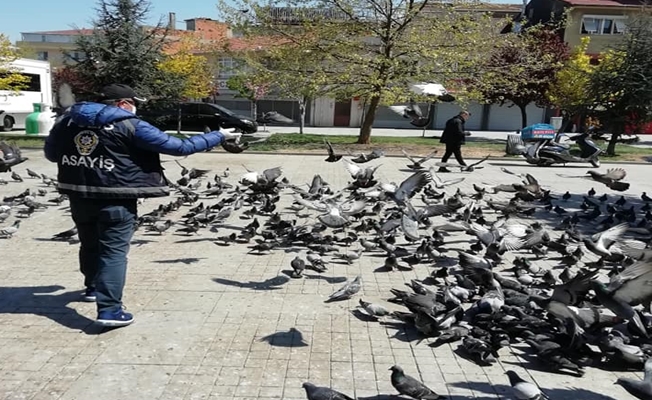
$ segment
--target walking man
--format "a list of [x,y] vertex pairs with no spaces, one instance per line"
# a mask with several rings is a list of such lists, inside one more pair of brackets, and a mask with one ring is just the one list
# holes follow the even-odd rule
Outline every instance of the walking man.
[[239,134],[215,131],[183,140],[170,136],[136,117],[137,103],[145,101],[131,87],[121,84],[112,84],[104,87],[97,102],[82,102],[73,105],[53,127],[45,143],[44,152],[47,159],[58,164],[58,191],[69,196],[72,217],[76,225],[81,245],[79,253],[80,269],[85,278],[85,301],[96,301],[98,313],[97,324],[109,327],[127,326],[134,321],[133,315],[123,310],[122,298],[126,277],[127,257],[137,218],[137,198],[168,196],[169,189],[160,161],[159,153],[177,156],[188,155],[215,147],[225,140],[236,138]]
[[[465,142],[465,138],[471,134],[465,130],[465,123],[471,115],[468,111],[464,110],[457,115],[446,122],[446,125],[441,137],[440,142],[446,144],[445,152],[441,160],[442,163],[446,163],[452,154],[461,166],[467,166],[461,154],[461,147]],[[444,166],[439,168],[438,172],[451,172]]]

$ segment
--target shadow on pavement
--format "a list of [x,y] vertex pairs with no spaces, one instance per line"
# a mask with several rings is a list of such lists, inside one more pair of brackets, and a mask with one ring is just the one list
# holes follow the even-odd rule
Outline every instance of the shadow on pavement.
[[223,278],[213,278],[213,281],[219,284],[229,286],[239,287],[254,290],[276,290],[281,289],[281,286],[291,280],[288,276],[280,275],[263,281],[255,282],[257,281],[241,282],[237,281]]
[[45,317],[61,325],[74,330],[79,330],[87,334],[98,334],[102,332],[102,328],[93,324],[95,321],[79,314],[76,310],[68,306],[68,304],[81,301],[82,290],[64,292],[59,294],[51,294],[66,288],[58,285],[50,285],[52,286],[28,287],[0,287],[0,314],[31,314]]

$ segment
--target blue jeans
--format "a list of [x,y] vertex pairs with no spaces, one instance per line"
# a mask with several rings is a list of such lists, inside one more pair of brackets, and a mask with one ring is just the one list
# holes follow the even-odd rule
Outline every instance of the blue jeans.
[[72,217],[78,230],[78,234],[81,244],[79,255],[80,269],[85,278],[85,284],[87,288],[94,287],[96,291],[96,298],[98,313],[104,311],[114,312],[122,309],[122,296],[126,278],[127,260],[131,239],[134,233],[137,214],[137,199],[87,199],[70,196],[70,204]]

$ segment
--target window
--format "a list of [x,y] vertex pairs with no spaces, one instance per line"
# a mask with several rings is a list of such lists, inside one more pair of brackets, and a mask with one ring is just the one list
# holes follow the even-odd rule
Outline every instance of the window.
[[234,58],[228,57],[220,57],[218,61],[218,78],[223,79],[227,79],[237,74],[238,62],[233,59]]
[[623,34],[626,29],[626,17],[622,16],[584,16],[581,25],[581,34],[596,35],[616,35]]
[[204,115],[213,115],[220,111],[208,104],[199,103],[199,114]]
[[[24,87],[19,90],[22,92],[41,92],[41,86],[40,75],[36,74],[24,73],[11,73],[14,74],[21,75],[29,78]],[[5,77],[9,74],[5,72],[0,74],[0,79]]]
[[181,106],[181,110],[182,114],[187,115],[197,115],[198,113],[198,105],[195,103],[182,103]]
[[47,51],[38,51],[37,54],[37,59],[41,61],[48,61],[49,56]]

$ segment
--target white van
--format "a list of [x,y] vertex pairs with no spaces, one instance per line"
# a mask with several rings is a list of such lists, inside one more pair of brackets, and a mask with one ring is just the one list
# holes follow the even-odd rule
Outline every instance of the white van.
[[52,83],[50,63],[46,61],[42,61],[27,59],[17,59],[9,64],[17,69],[20,74],[26,76],[30,79],[26,89],[22,90],[17,93],[5,90],[0,90],[0,130],[7,131],[14,129],[25,129],[25,118],[34,111],[33,103],[44,103],[49,105],[53,105]]

